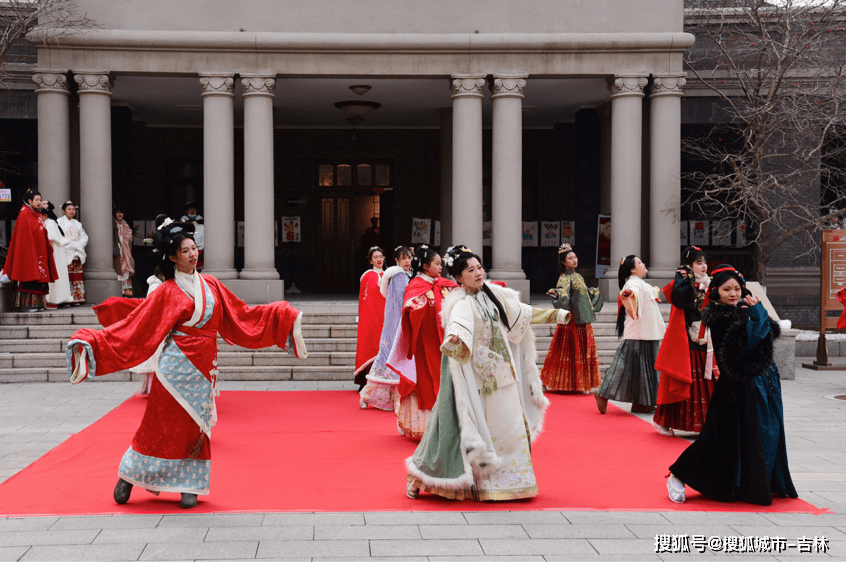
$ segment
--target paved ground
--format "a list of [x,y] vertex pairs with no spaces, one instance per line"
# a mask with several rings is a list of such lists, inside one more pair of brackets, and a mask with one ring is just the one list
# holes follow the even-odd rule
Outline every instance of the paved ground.
[[[689,560],[693,559],[794,560],[846,560],[846,402],[831,397],[846,393],[846,372],[816,372],[797,368],[796,380],[783,382],[789,459],[793,477],[801,498],[837,513],[818,516],[802,514],[662,512],[510,512],[506,503],[499,512],[473,512],[473,502],[467,502],[467,512],[248,514],[79,517],[0,518],[0,560],[235,560],[442,561]],[[20,383],[0,385],[0,481],[5,480],[74,433],[82,430],[135,392],[138,383],[94,382],[78,386],[56,383]],[[752,555],[731,555],[708,549],[703,553],[656,553],[655,535],[722,537],[783,538],[788,546],[782,553],[759,551]],[[223,389],[328,390],[353,389],[348,383],[270,382],[226,383]],[[813,538],[825,536],[828,542],[827,553],[815,553]],[[807,545],[811,553],[798,552]]]

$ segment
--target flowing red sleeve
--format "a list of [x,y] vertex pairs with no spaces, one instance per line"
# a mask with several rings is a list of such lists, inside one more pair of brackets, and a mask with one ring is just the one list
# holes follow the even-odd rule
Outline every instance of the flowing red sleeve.
[[[655,368],[660,374],[657,396],[657,404],[667,404],[684,401],[690,399],[690,386],[692,381],[689,342],[687,333],[684,310],[672,305],[668,326],[656,359]],[[662,290],[668,302],[672,302],[670,296],[675,282],[671,280]]]
[[120,297],[110,297],[98,305],[92,307],[97,316],[98,320],[102,326],[107,327],[112,325],[128,317],[144,300]]
[[137,365],[149,358],[153,354],[172,328],[189,320],[194,308],[193,301],[171,280],[166,282],[146,299],[127,317],[102,330],[82,329],[72,335],[71,340],[83,340],[91,346],[96,363],[95,376],[104,375]]
[[[221,336],[230,343],[252,349],[267,347],[274,345],[284,349],[287,341],[293,330],[299,311],[284,300],[264,305],[249,306],[228,289],[219,280],[209,277],[204,278],[216,287],[221,300],[222,316],[218,330]],[[152,294],[157,295],[158,289]]]

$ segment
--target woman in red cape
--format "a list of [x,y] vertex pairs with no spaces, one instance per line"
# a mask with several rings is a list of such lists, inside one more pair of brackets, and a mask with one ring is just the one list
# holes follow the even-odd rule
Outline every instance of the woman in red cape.
[[384,253],[381,248],[374,246],[368,250],[368,261],[372,267],[363,274],[360,280],[360,287],[358,309],[358,318],[354,382],[359,385],[359,392],[367,383],[366,376],[379,351],[380,339],[383,326],[386,300],[381,293],[379,285],[383,273]]
[[398,388],[400,402],[396,413],[399,431],[404,435],[417,439],[421,438],[425,431],[428,417],[438,395],[440,380],[442,355],[440,349],[443,338],[443,329],[441,321],[441,304],[445,295],[458,284],[441,277],[441,258],[435,251],[425,246],[416,248],[411,268],[417,275],[406,287],[401,323],[402,335],[398,338],[388,362],[388,367],[400,376]]
[[699,433],[704,423],[715,384],[714,369],[707,370],[707,334],[701,323],[701,311],[707,303],[706,295],[710,282],[707,272],[706,254],[696,246],[685,248],[682,254],[682,264],[673,282],[664,287],[663,292],[672,306],[669,324],[656,360],[656,369],[661,373],[657,398],[658,406],[653,418],[653,424],[658,432],[667,436],[675,434],[673,429]]
[[[155,492],[181,492],[181,508],[197,506],[197,495],[209,494],[211,463],[210,439],[212,426],[216,423],[217,335],[233,344],[255,349],[275,345],[303,359],[307,355],[301,335],[302,314],[284,301],[266,305],[248,306],[214,278],[196,272],[198,252],[192,238],[193,224],[163,221],[160,214],[154,244],[164,259],[159,265],[166,280],[162,285],[127,316],[103,330],[81,329],[74,334],[67,345],[68,366],[71,382],[75,384],[90,376],[103,375],[136,365],[150,357],[163,342],[146,409],[140,426],[120,463],[114,497],[118,504],[126,504],[134,485]],[[109,311],[97,311],[105,324],[115,318]],[[116,310],[127,310],[126,299],[119,299]]]
[[48,284],[58,279],[58,274],[53,257],[53,250],[48,238],[46,229],[41,220],[41,207],[42,197],[38,191],[28,190],[25,196],[25,201],[20,210],[12,235],[3,271],[11,280],[16,282],[15,293],[15,305],[23,310],[42,310],[46,305],[46,296],[49,292]]

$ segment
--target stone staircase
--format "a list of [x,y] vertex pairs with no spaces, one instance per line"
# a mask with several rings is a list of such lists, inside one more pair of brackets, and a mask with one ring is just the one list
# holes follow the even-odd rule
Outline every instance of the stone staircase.
[[[352,380],[355,356],[357,305],[353,302],[330,304],[312,301],[293,303],[304,312],[303,329],[309,355],[306,360],[299,360],[276,348],[253,350],[230,345],[219,338],[220,349],[218,363],[220,380]],[[67,382],[68,376],[64,346],[74,331],[83,328],[100,328],[94,313],[90,308],[81,307],[34,313],[0,313],[0,382]],[[608,367],[619,343],[613,330],[616,314],[613,305],[606,304],[593,327],[602,371]],[[554,325],[534,326],[539,366],[544,362],[555,329]],[[138,377],[127,370],[100,377],[95,380],[128,381]],[[669,305],[661,305],[666,320],[669,315]],[[536,306],[549,307],[548,301],[532,303]]]

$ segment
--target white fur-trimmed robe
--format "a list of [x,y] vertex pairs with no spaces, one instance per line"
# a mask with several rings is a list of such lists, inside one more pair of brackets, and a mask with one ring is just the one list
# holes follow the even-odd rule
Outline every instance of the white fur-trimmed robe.
[[[415,454],[406,461],[410,481],[421,489],[456,499],[471,497],[484,500],[513,499],[538,495],[531,462],[530,447],[542,430],[544,415],[549,402],[542,392],[542,384],[536,364],[536,353],[531,323],[548,323],[567,319],[570,314],[562,310],[538,310],[520,302],[518,292],[494,285],[488,285],[506,310],[510,332],[500,319],[496,321],[500,336],[504,338],[509,360],[505,360],[501,342],[486,337],[494,331],[490,313],[494,310],[486,296],[467,294],[463,288],[455,289],[443,300],[442,321],[445,328],[440,392],[425,434]],[[459,336],[460,343],[452,346],[447,341],[451,335]]]

